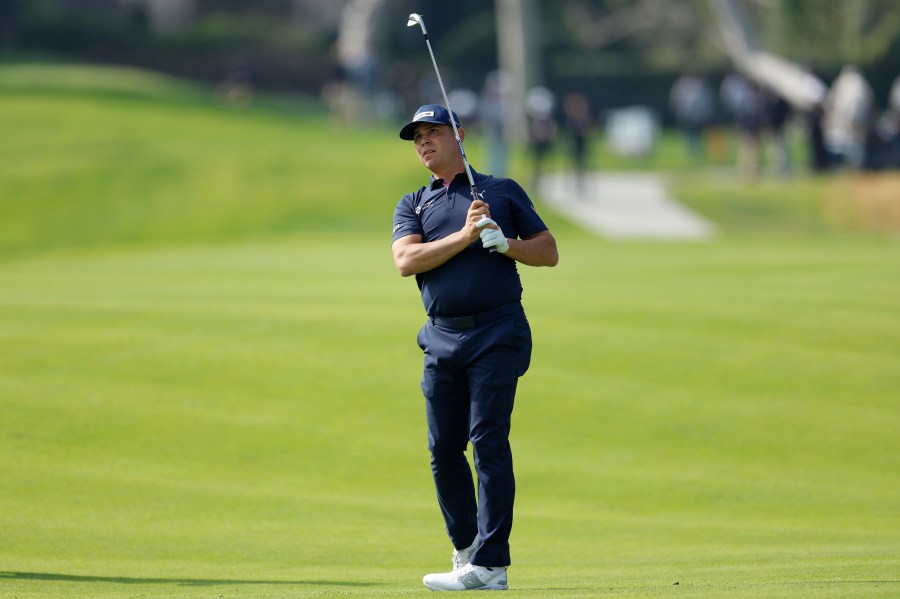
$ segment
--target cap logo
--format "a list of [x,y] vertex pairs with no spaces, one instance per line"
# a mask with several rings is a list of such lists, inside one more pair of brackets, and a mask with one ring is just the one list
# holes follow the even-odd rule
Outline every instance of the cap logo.
[[434,111],[424,111],[418,113],[414,116],[413,121],[418,121],[424,118],[429,117],[433,117],[434,115]]

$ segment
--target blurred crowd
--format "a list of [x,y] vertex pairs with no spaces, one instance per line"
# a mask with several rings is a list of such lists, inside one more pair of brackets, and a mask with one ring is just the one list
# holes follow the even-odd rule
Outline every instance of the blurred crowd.
[[896,78],[882,109],[864,75],[854,66],[846,65],[828,88],[813,78],[816,88],[812,92],[812,101],[809,106],[796,107],[774,89],[752,81],[735,72],[722,79],[717,98],[713,85],[697,73],[687,73],[674,82],[669,100],[674,119],[683,133],[687,151],[698,157],[710,150],[703,143],[716,139],[716,125],[722,121],[717,110],[717,103],[724,109],[724,121],[733,127],[737,140],[737,163],[742,175],[753,177],[760,174],[764,143],[771,147],[771,161],[778,174],[789,175],[792,170],[789,133],[796,130],[805,137],[810,170],[820,172],[838,168],[875,170],[900,168],[900,75]]
[[[509,74],[497,70],[488,74],[480,91],[458,89],[449,92],[452,107],[467,124],[477,127],[487,149],[488,171],[502,176],[506,171],[509,140],[525,137],[530,148],[535,183],[554,148],[560,148],[570,157],[572,169],[582,184],[591,159],[591,141],[602,126],[605,143],[620,156],[645,157],[653,153],[663,121],[676,125],[682,134],[685,154],[696,164],[724,164],[732,160],[741,176],[754,179],[766,169],[779,176],[789,176],[800,167],[817,173],[837,169],[876,170],[900,168],[900,75],[894,81],[887,98],[878,99],[861,71],[848,64],[829,85],[809,74],[811,102],[799,107],[778,91],[735,72],[718,81],[692,70],[675,79],[667,99],[668,114],[660,115],[648,107],[632,106],[598,114],[585,94],[575,90],[558,94],[543,86],[526,91],[521,130],[511,123],[513,86]],[[322,94],[336,120],[353,122],[405,118],[407,112],[425,100],[438,101],[441,95],[436,83],[400,68],[388,74],[390,93],[377,85],[372,64],[338,74]]]
[[[334,120],[338,122],[361,122],[407,118],[409,111],[426,101],[443,103],[440,90],[432,77],[420,78],[417,73],[400,64],[392,66],[386,76],[390,83],[391,92],[384,92],[372,76],[374,65],[360,71],[341,70],[323,90],[323,100],[330,108]],[[555,146],[564,138],[575,171],[581,183],[588,167],[589,143],[595,128],[596,119],[588,98],[580,92],[566,93],[559,102],[554,93],[544,87],[535,87],[527,92],[525,102],[525,132],[533,158],[535,183],[542,171],[545,160]],[[480,90],[454,89],[447,91],[451,105],[467,128],[477,128],[486,149],[486,171],[499,176],[507,174],[510,139],[518,136],[512,134],[514,113],[510,108],[514,91],[511,74],[495,69],[487,74]]]

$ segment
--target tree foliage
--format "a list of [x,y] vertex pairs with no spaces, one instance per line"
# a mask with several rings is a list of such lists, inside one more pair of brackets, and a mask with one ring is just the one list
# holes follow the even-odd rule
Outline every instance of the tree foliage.
[[769,50],[807,63],[815,68],[833,70],[846,63],[865,65],[880,60],[900,38],[900,13],[896,0],[778,0],[765,2],[757,0],[752,4],[764,32],[764,40]]

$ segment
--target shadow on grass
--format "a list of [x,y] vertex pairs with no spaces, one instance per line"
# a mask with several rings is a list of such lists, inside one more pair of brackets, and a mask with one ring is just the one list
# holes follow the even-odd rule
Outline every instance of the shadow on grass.
[[372,586],[376,583],[322,580],[253,580],[231,579],[202,579],[180,578],[147,578],[73,575],[50,573],[17,572],[0,572],[0,580],[31,580],[64,582],[136,584],[175,584],[185,586],[245,585],[312,585],[357,587]]

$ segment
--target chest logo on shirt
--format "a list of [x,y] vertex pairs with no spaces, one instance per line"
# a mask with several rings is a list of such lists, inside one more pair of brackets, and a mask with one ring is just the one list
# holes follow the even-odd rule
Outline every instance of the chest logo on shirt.
[[418,217],[425,210],[429,208],[434,204],[436,200],[432,199],[423,205],[415,207],[415,213]]

